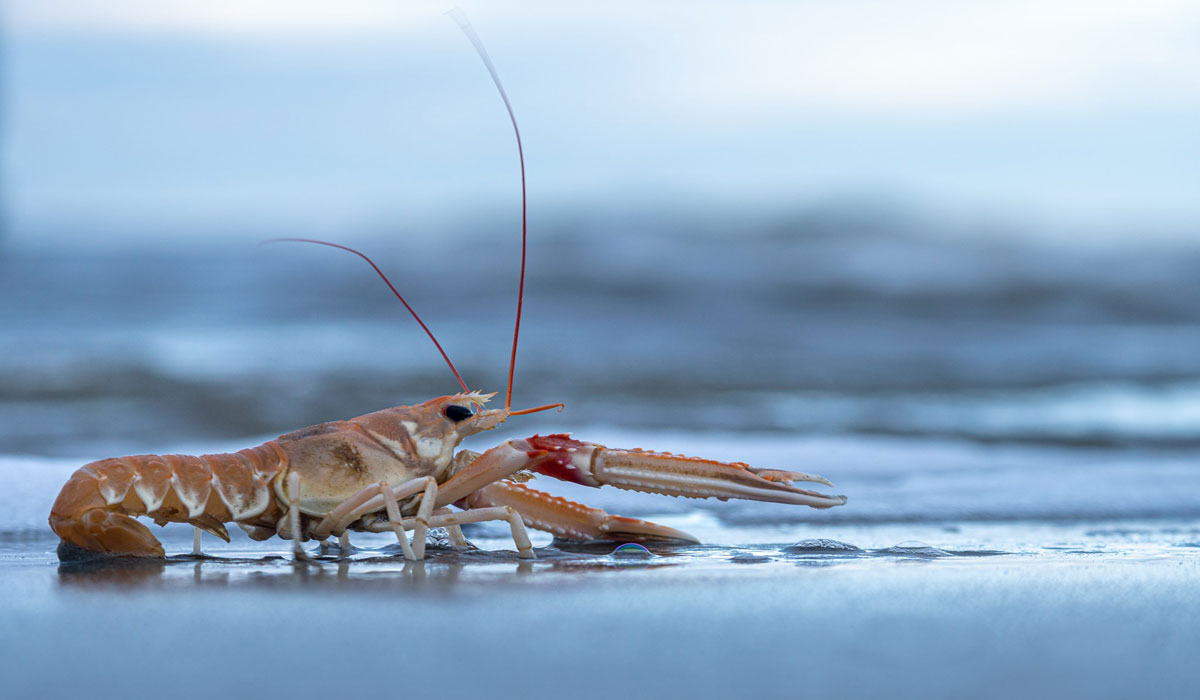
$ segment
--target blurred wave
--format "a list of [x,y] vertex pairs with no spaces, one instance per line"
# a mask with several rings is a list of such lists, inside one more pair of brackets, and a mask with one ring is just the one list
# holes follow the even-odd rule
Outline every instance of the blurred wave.
[[[518,403],[567,402],[559,428],[594,424],[667,429],[941,436],[995,442],[1179,447],[1200,443],[1200,252],[1183,245],[1130,247],[1074,246],[1016,236],[957,235],[883,217],[828,212],[748,224],[735,236],[710,234],[733,224],[718,217],[646,220],[594,217],[548,225],[534,237],[516,392]],[[344,253],[302,245],[208,247],[164,241],[138,248],[8,249],[0,258],[0,453],[77,454],[104,445],[135,446],[266,434],[451,392],[456,386],[430,344],[362,262]],[[515,300],[517,249],[510,236],[455,234],[409,240],[381,237],[360,239],[434,328],[472,387],[502,391]]]

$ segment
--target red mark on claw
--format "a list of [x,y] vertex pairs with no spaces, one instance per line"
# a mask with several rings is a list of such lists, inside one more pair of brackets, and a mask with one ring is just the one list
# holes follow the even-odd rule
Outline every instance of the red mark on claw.
[[580,448],[587,447],[587,443],[572,439],[568,434],[553,434],[545,436],[536,435],[526,440],[535,451],[527,452],[528,456],[536,461],[530,468],[535,471],[560,480],[590,486],[598,486],[587,469],[582,469],[574,465],[574,455]]
[[578,448],[586,446],[586,443],[571,438],[569,434],[553,434],[545,436],[535,435],[525,440],[536,449],[550,451],[562,451],[571,448]]

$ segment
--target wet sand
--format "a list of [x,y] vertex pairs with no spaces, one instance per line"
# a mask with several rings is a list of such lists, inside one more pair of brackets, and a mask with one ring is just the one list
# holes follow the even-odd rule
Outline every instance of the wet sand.
[[[364,551],[297,565],[275,544],[205,542],[213,558],[138,565],[58,565],[50,538],[3,543],[0,549],[0,666],[12,697],[124,698],[165,694],[177,699],[264,693],[284,697],[448,697],[603,698],[619,697],[1060,698],[1194,697],[1200,678],[1200,521],[1076,524],[983,524],[733,528],[693,520],[687,524],[711,544],[683,549],[656,548],[650,557],[613,556],[611,546],[576,547],[539,540],[539,560],[520,563],[496,531],[476,530],[471,538],[485,550],[465,554],[436,550],[424,564],[406,564],[383,539],[357,539]],[[168,551],[189,550],[185,528],[167,531]],[[840,541],[794,544],[816,534]],[[917,534],[924,542],[896,542],[895,537]]]

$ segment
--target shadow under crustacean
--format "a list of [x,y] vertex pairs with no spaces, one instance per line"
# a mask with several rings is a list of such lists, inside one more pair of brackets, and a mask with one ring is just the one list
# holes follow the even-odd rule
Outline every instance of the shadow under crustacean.
[[553,545],[537,549],[537,559],[520,559],[508,551],[428,549],[424,561],[406,561],[398,545],[340,551],[336,546],[311,549],[306,559],[294,559],[289,555],[236,552],[225,555],[172,555],[164,559],[98,558],[60,562],[57,569],[59,585],[75,589],[94,589],[211,587],[216,588],[242,587],[279,590],[300,589],[307,591],[324,586],[344,591],[413,590],[446,591],[462,584],[519,582],[552,575],[576,575],[589,572],[658,569],[680,565],[686,560],[667,549],[645,550],[646,556],[624,556],[614,553],[614,544],[571,543],[556,541]]
[[[806,539],[789,544],[745,545],[739,546],[669,542],[648,542],[640,544],[558,539],[536,549],[537,559],[520,559],[509,549],[454,549],[445,533],[430,531],[424,562],[406,561],[398,544],[358,540],[359,546],[340,547],[335,539],[309,546],[306,557],[298,560],[289,553],[240,539],[228,545],[220,543],[200,555],[180,554],[161,559],[113,558],[59,544],[58,582],[69,589],[220,588],[238,587],[287,591],[326,587],[342,592],[392,590],[447,592],[457,587],[542,584],[608,573],[712,567],[794,566],[804,568],[825,568],[868,563],[914,564],[1007,554],[990,550],[950,551],[912,540],[875,550],[832,539]],[[172,538],[167,550],[186,542],[181,538]]]
[[352,547],[344,551],[332,544],[310,549],[308,558],[298,560],[282,553],[240,550],[218,555],[176,555],[161,559],[104,558],[61,562],[58,567],[59,585],[75,590],[168,588],[240,588],[279,591],[312,591],[314,587],[346,592],[401,591],[432,594],[445,593],[460,587],[518,585],[555,582],[599,574],[705,566],[746,565],[789,565],[804,568],[824,568],[871,562],[917,563],[1002,555],[1007,552],[989,550],[947,551],[919,542],[907,542],[880,549],[866,549],[834,540],[804,540],[793,544],[758,547],[654,544],[642,545],[554,540],[550,545],[536,549],[537,559],[519,559],[512,551],[456,550],[431,542],[424,561],[406,561],[395,543],[378,547]]

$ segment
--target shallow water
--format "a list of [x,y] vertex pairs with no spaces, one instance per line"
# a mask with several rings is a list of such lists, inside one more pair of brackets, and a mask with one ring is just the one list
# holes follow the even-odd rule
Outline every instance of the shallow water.
[[[238,691],[350,696],[398,692],[464,697],[482,692],[536,698],[642,695],[687,698],[748,694],[779,698],[811,693],[856,697],[1136,697],[1152,686],[1156,697],[1190,697],[1200,676],[1193,661],[1200,646],[1200,603],[1194,593],[1200,566],[1200,521],[1126,521],[1119,527],[1095,524],[860,525],[819,527],[824,543],[805,539],[813,527],[734,528],[682,518],[711,544],[676,549],[653,547],[650,557],[616,556],[612,545],[576,547],[539,542],[537,561],[518,561],[505,540],[473,532],[479,553],[432,552],[425,563],[405,563],[385,538],[356,538],[379,548],[297,564],[260,543],[211,544],[212,558],[175,557],[162,564],[55,565],[49,538],[6,547],[0,555],[1,615],[9,632],[0,641],[0,665],[20,695],[128,697],[129,687],[164,689],[183,699]],[[191,540],[183,528],[168,542],[181,552]],[[926,540],[896,542],[916,532]]]

